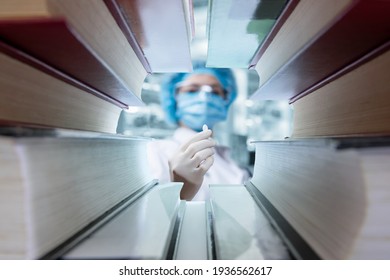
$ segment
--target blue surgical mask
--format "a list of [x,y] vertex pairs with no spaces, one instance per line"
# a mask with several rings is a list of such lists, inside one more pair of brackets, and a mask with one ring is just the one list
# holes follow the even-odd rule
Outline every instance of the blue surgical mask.
[[201,91],[199,92],[193,92],[181,93],[177,95],[177,109],[176,114],[177,118],[190,128],[196,131],[201,131],[204,124],[211,128],[217,123],[225,120],[227,116],[227,111],[226,100],[220,96],[213,93]]

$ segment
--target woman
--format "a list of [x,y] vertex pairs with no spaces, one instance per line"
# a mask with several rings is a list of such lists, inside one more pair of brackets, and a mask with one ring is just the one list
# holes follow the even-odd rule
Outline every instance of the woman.
[[[238,167],[236,163],[229,157],[229,148],[216,145],[215,141],[211,138],[212,134],[211,130],[216,123],[226,120],[228,110],[237,95],[234,77],[230,69],[214,68],[207,68],[198,62],[194,67],[194,71],[190,73],[181,73],[171,76],[163,83],[162,92],[162,105],[170,122],[176,123],[178,127],[171,138],[152,142],[149,148],[149,160],[153,174],[162,183],[171,181],[184,183],[180,195],[183,200],[206,200],[209,196],[208,184],[242,184],[249,176],[248,172]],[[204,124],[208,127],[203,130]]]

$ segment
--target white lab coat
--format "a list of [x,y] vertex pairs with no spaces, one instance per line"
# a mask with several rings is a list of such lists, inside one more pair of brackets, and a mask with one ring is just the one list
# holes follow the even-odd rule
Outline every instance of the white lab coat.
[[[240,168],[229,156],[229,148],[222,146],[215,146],[214,163],[205,175],[203,183],[198,192],[193,199],[193,201],[203,201],[209,199],[209,184],[242,184],[250,177],[246,170]],[[170,182],[170,177],[168,160],[172,155],[178,151],[178,148],[197,133],[187,128],[181,127],[176,130],[171,138],[161,140],[151,141],[148,148],[148,157],[151,171],[155,179],[159,179],[160,183]]]

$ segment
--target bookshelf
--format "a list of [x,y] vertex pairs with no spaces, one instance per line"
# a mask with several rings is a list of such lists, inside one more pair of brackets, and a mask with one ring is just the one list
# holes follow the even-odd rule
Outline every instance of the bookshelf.
[[[256,143],[255,177],[247,184],[238,186],[211,186],[212,198],[203,205],[193,206],[178,199],[179,184],[160,185],[149,177],[144,144],[150,139],[130,138],[116,135],[116,126],[121,111],[129,106],[142,106],[141,89],[144,78],[151,74],[191,70],[190,41],[194,34],[192,0],[164,0],[164,7],[154,1],[95,0],[91,1],[61,0],[0,0],[0,123],[1,127],[0,150],[6,157],[0,158],[0,213],[11,211],[15,218],[12,224],[3,223],[8,217],[2,214],[1,233],[9,239],[0,240],[0,258],[64,259],[109,258],[186,259],[189,244],[188,237],[180,234],[193,231],[185,214],[196,216],[202,226],[199,230],[204,237],[195,243],[205,243],[200,258],[217,259],[258,259],[265,258],[330,259],[334,258],[389,259],[388,250],[375,250],[389,247],[388,221],[378,225],[379,209],[388,209],[387,200],[375,200],[378,196],[389,197],[387,172],[389,168],[388,139],[390,131],[390,84],[386,75],[389,68],[389,1],[369,0],[315,1],[305,0],[275,1],[275,6],[268,3],[240,6],[241,1],[210,2],[208,66],[251,68],[259,74],[260,86],[253,99],[287,99],[295,109],[294,130],[291,141]],[[320,246],[314,230],[303,222],[307,213],[313,214],[309,220],[328,216],[331,198],[337,194],[336,188],[343,194],[337,202],[340,224],[349,219],[343,211],[343,202],[351,203],[365,199],[370,203],[354,204],[355,222],[351,229],[356,238],[349,239],[339,232],[346,244],[338,253],[330,252]],[[339,143],[348,136],[348,143],[361,139],[362,147],[369,150],[357,150],[368,156],[367,173],[359,172],[359,165],[352,171],[357,177],[343,178],[343,168],[350,165],[346,161],[327,169],[328,178],[316,177],[330,161],[325,152],[319,156],[304,146],[320,147],[320,142]],[[237,37],[244,36],[240,30],[220,31],[231,23],[231,11],[236,19],[250,22],[248,35],[256,37],[255,44],[243,46]],[[375,192],[369,192],[362,181],[355,201],[349,197],[356,189],[351,182],[366,174],[375,184]],[[59,217],[69,223],[58,240],[53,237],[61,227],[45,232],[45,222]],[[327,232],[321,238],[333,246],[339,241],[329,240],[335,220],[327,219]],[[298,172],[299,162],[304,170],[311,161],[314,171]],[[129,155],[122,155],[119,143],[127,143]],[[287,151],[281,155],[271,149],[275,145]],[[328,188],[327,181],[335,172],[334,185]],[[154,223],[136,224],[146,220],[151,222],[158,218],[158,228]],[[68,208],[67,217],[55,216]],[[258,239],[264,241],[265,234],[271,243],[256,243]],[[226,45],[222,35],[236,43]],[[235,231],[227,232],[226,228],[239,224]],[[375,245],[363,241],[376,237]],[[371,215],[367,222],[362,221],[363,215]],[[379,227],[379,231],[371,230],[369,224]],[[382,180],[374,181],[375,174],[380,174]],[[323,188],[313,190],[316,181]],[[278,192],[269,194],[273,185]],[[63,157],[62,161],[53,160],[55,156]],[[381,168],[374,162],[380,157]],[[242,240],[232,244],[228,239]],[[326,192],[331,196],[321,201]],[[305,181],[305,188],[296,187]],[[154,240],[153,246],[148,246],[149,240]],[[36,220],[43,221],[40,229]],[[130,230],[117,229],[135,226]],[[380,151],[375,148],[379,141]]]

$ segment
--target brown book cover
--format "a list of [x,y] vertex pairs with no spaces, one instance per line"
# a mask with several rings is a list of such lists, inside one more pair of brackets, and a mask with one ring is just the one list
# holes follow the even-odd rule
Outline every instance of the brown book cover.
[[142,101],[137,98],[121,81],[119,78],[96,54],[66,22],[64,19],[45,19],[4,20],[0,21],[0,32],[1,40],[6,44],[3,44],[2,51],[16,58],[77,87],[83,90],[91,93],[110,101],[120,107],[125,108],[129,105],[141,105]]
[[[390,19],[389,15],[390,7],[390,2],[386,1],[370,0],[358,0],[349,5],[342,15],[337,18],[286,63],[263,85],[259,89],[256,93],[256,98],[263,99],[288,99],[295,102],[297,96],[302,97],[304,91],[306,95],[311,92],[311,89],[331,75],[337,72],[388,41],[390,34],[389,28],[390,24]],[[373,52],[376,56],[378,53]]]
[[385,44],[386,48],[380,48],[375,52],[382,54],[352,70],[320,88],[293,103],[294,109],[293,129],[292,138],[323,137],[329,136],[334,137],[353,136],[390,135],[390,100],[389,96],[390,88],[388,70],[390,66],[390,53],[389,48],[390,44]]

